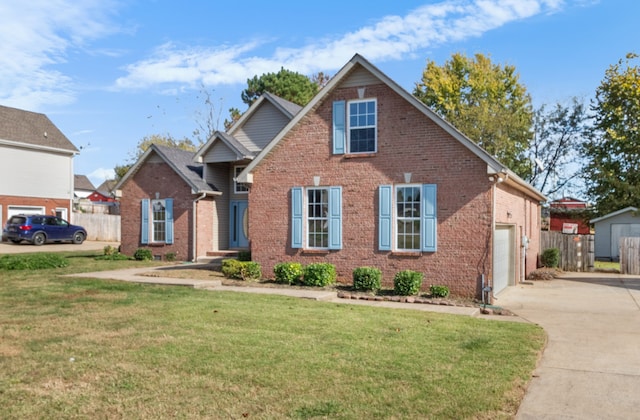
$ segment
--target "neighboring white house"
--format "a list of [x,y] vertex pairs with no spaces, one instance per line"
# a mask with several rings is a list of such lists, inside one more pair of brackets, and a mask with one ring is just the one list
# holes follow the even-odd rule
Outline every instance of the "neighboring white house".
[[595,236],[595,260],[601,260],[618,261],[620,257],[619,240],[624,237],[640,237],[640,216],[636,207],[628,207],[589,221],[594,224]]
[[0,106],[0,223],[4,224],[11,215],[22,213],[37,213],[56,214],[66,219],[70,218],[74,194],[74,180],[73,157],[80,152],[49,119],[46,115],[4,106]]

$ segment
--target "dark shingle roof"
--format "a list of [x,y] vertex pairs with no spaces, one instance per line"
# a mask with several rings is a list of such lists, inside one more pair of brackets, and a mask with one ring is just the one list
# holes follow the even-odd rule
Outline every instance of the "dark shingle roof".
[[46,147],[65,150],[72,152],[78,152],[78,150],[68,139],[49,119],[46,115],[39,113],[17,109],[0,105],[0,140],[16,142],[27,144],[34,146]]
[[74,189],[79,190],[81,190],[94,191],[95,189],[94,185],[91,182],[86,175],[74,175]]
[[106,180],[96,188],[96,192],[97,191],[103,195],[107,196],[111,196],[114,188],[117,182],[116,180]]
[[168,164],[174,168],[183,179],[190,184],[193,189],[200,192],[213,192],[220,191],[215,186],[206,182],[203,178],[203,164],[193,162],[195,152],[186,151],[181,149],[158,145],[153,144],[152,147]]

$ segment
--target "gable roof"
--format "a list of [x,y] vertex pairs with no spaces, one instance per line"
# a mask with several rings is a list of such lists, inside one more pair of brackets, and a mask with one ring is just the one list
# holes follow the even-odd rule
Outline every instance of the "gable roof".
[[114,190],[120,189],[140,168],[151,154],[155,153],[177,173],[191,188],[194,194],[205,194],[218,195],[222,193],[214,186],[206,182],[203,178],[203,165],[193,161],[194,156],[194,152],[186,151],[181,149],[160,145],[152,144],[115,186]]
[[47,116],[43,114],[0,105],[0,143],[11,144],[18,144],[23,147],[56,151],[63,151],[70,154],[76,154],[80,152],[68,139],[50,120]]
[[625,208],[608,214],[594,219],[590,220],[590,223],[595,223],[611,218],[615,217],[628,212],[638,212],[638,208],[631,206]]
[[299,121],[322,101],[336,88],[357,68],[362,67],[394,91],[421,112],[487,164],[487,174],[500,174],[505,183],[541,201],[548,200],[543,194],[506,167],[495,158],[438,115],[425,104],[404,89],[374,66],[359,54],[355,54],[353,58],[335,75],[303,109],[295,115],[292,119],[281,131],[259,154],[238,177],[239,182],[252,182],[251,172],[260,164],[271,151]]
[[105,196],[110,196],[114,190],[114,188],[117,183],[117,181],[113,180],[106,180],[96,188],[96,191],[101,194]]
[[78,174],[74,175],[74,188],[75,190],[79,190],[94,191],[95,189],[94,185],[91,182],[86,175],[76,175]]
[[230,128],[227,132],[215,131],[210,138],[195,154],[194,159],[198,161],[202,159],[215,143],[220,140],[236,154],[238,160],[247,159],[253,159],[257,154],[257,152],[252,152],[243,144],[232,135],[239,131],[258,111],[263,106],[264,102],[269,102],[284,115],[289,121],[303,108],[296,104],[272,94],[268,92],[264,92],[234,124]]

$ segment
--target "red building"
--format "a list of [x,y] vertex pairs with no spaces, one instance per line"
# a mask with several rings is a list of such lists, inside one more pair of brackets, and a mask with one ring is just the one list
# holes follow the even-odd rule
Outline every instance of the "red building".
[[584,212],[589,206],[586,202],[570,197],[565,197],[550,202],[549,213],[550,217],[549,230],[553,231],[557,231],[569,234],[590,234],[590,228],[584,218]]

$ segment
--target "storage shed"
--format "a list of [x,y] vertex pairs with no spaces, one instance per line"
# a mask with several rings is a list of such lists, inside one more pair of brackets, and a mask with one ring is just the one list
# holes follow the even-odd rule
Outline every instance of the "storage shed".
[[607,261],[619,261],[620,254],[619,245],[620,238],[625,237],[640,237],[640,216],[636,207],[628,207],[589,221],[594,225],[595,233],[595,259]]

